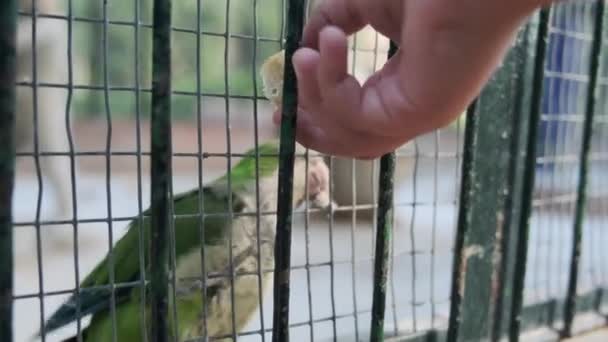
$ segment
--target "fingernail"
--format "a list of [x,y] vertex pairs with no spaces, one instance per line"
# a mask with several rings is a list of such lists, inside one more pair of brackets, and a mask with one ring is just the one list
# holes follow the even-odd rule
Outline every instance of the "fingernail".
[[300,75],[300,68],[299,64],[300,64],[298,56],[299,56],[298,51],[300,51],[300,49],[298,49],[294,54],[292,58],[293,65],[295,73],[296,73],[296,77],[299,77]]

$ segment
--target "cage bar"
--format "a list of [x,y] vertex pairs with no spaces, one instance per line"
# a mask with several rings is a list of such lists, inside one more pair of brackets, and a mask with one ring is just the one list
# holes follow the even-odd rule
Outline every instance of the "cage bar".
[[475,128],[477,124],[477,117],[476,113],[477,101],[474,101],[468,108],[465,129],[464,143],[462,165],[462,173],[461,188],[459,204],[460,205],[457,223],[457,230],[454,244],[455,248],[452,272],[452,280],[450,300],[451,302],[449,318],[449,324],[447,336],[448,341],[457,341],[458,327],[460,317],[462,296],[459,290],[461,279],[463,275],[459,270],[460,260],[461,260],[465,242],[465,236],[467,225],[465,221],[467,218],[463,213],[467,212],[471,201],[470,193],[466,190],[470,189],[472,185],[470,176],[473,162],[474,149],[472,143],[474,139]]
[[[230,70],[229,68],[231,55],[230,46],[230,39],[226,38],[223,51],[224,75],[224,104],[225,114],[226,154],[226,170],[227,174],[226,189],[227,193],[232,193],[232,174],[230,171],[232,168],[232,135],[231,131],[230,82]],[[233,340],[237,341],[236,316],[235,279],[233,240],[233,232],[230,228],[227,232],[228,248],[230,295],[231,329],[231,335]],[[226,0],[225,13],[226,18],[224,28],[226,36],[230,36],[231,32],[230,18],[231,4],[231,0]],[[233,209],[233,199],[230,195],[227,199],[228,217],[228,223],[230,227],[234,216]]]
[[595,21],[592,46],[587,97],[586,102],[585,114],[579,165],[579,181],[578,185],[573,228],[574,238],[571,253],[568,288],[564,310],[564,323],[562,331],[560,333],[561,337],[570,337],[572,332],[572,324],[575,312],[577,288],[579,271],[579,266],[582,244],[583,222],[585,213],[587,196],[587,186],[589,174],[589,162],[595,110],[597,95],[597,85],[602,47],[605,5],[603,0],[595,1]]
[[141,63],[140,59],[141,53],[141,19],[142,7],[141,0],[135,0],[133,4],[134,6],[134,17],[135,21],[134,28],[134,58],[133,65],[134,69],[135,87],[134,91],[135,99],[136,137],[136,166],[137,188],[137,212],[138,216],[136,220],[138,232],[138,253],[140,297],[139,318],[141,330],[141,335],[144,340],[148,341],[148,323],[146,315],[146,305],[145,299],[147,295],[146,282],[146,263],[145,252],[147,248],[143,223],[142,169],[142,150],[141,146],[142,142],[141,131]]
[[114,342],[118,341],[118,334],[117,329],[118,325],[116,311],[115,267],[114,248],[113,242],[114,238],[113,214],[112,205],[112,186],[111,188],[112,170],[111,145],[113,133],[112,116],[110,101],[110,92],[108,87],[110,82],[109,71],[109,5],[107,1],[102,2],[102,16],[103,20],[102,37],[102,70],[103,92],[103,101],[105,121],[107,126],[105,140],[105,180],[106,202],[108,245],[108,254],[107,263],[110,287],[110,311],[112,335]]
[[[255,161],[255,175],[256,221],[256,242],[257,254],[256,258],[257,264],[257,285],[261,292],[263,287],[263,282],[262,255],[261,234],[260,179],[259,150],[259,137],[258,104],[257,100],[253,100],[254,138],[254,143],[256,156]],[[253,0],[252,4],[253,20],[253,35],[256,39],[253,40],[253,47],[252,64],[257,67],[258,55],[258,0]],[[259,306],[258,310],[260,318],[260,336],[262,342],[266,342],[265,327],[265,317],[263,296],[259,294],[258,299]],[[258,92],[257,69],[253,67],[251,76],[253,87],[253,97],[258,98]]]
[[[378,207],[376,219],[376,239],[374,262],[374,281],[370,341],[379,342],[384,340],[384,320],[386,304],[386,293],[388,281],[387,280],[391,246],[391,236],[393,228],[394,182],[394,178],[396,158],[395,153],[391,152],[381,157],[380,164],[379,192],[378,197]],[[397,45],[391,41],[388,57],[389,59],[395,54],[398,49]]]
[[7,0],[0,3],[0,202],[6,205],[0,205],[0,341],[13,341],[13,254],[12,213],[12,198],[14,186],[15,164],[15,135],[16,99],[16,44],[17,22],[17,0]]
[[279,162],[279,174],[276,235],[275,248],[274,297],[273,328],[272,342],[289,341],[289,307],[291,240],[293,180],[297,110],[297,88],[296,77],[292,62],[292,56],[299,46],[302,35],[306,5],[306,0],[289,0],[288,4],[287,29],[286,36],[284,76],[280,135]]
[[[201,108],[202,104],[201,98],[202,80],[201,74],[202,66],[200,55],[202,50],[202,43],[201,34],[197,34],[196,37],[196,91],[198,95],[196,98],[196,114],[197,136],[197,182],[199,189],[203,189],[203,175],[204,171],[203,164],[203,143],[204,145],[202,130],[203,126],[202,119],[202,112]],[[199,217],[198,222],[199,237],[201,245],[204,245],[205,238],[204,219],[205,206],[204,199],[204,192],[198,191],[198,213]],[[201,247],[201,283],[202,287],[201,292],[201,299],[204,304],[207,296],[207,280],[206,259],[205,250]],[[208,325],[208,305],[204,305],[202,315],[202,324],[204,335],[200,338],[207,339]],[[196,14],[200,17],[202,4],[200,0],[196,0]],[[202,28],[202,24],[199,17],[196,26],[197,32],[201,32]]]
[[523,192],[524,164],[527,153],[527,142],[528,132],[531,128],[529,121],[529,113],[531,97],[531,85],[533,80],[535,31],[538,17],[534,16],[532,21],[525,25],[516,38],[516,44],[505,60],[505,64],[509,66],[514,74],[512,81],[515,88],[512,94],[513,98],[513,138],[510,142],[511,146],[510,154],[511,160],[508,172],[508,181],[510,185],[510,194],[506,200],[506,213],[502,243],[502,256],[499,274],[498,288],[499,298],[496,303],[494,322],[492,330],[492,340],[497,340],[507,333],[511,316],[513,292],[513,280],[515,276],[515,265],[518,259],[517,253],[519,237],[521,230],[517,219],[520,215]]
[[169,331],[167,323],[168,313],[168,265],[170,241],[169,236],[171,213],[170,201],[171,165],[171,5],[171,0],[155,0],[153,11],[153,69],[152,92],[151,133],[151,187],[150,254],[151,292],[150,296],[151,314],[151,340],[157,342],[164,342],[169,340]]
[[33,156],[36,174],[36,178],[38,187],[36,202],[36,210],[33,225],[36,231],[36,250],[38,278],[38,292],[40,325],[41,337],[42,342],[46,342],[46,334],[43,330],[45,311],[44,291],[45,287],[43,265],[42,261],[43,257],[42,253],[41,210],[44,188],[40,158],[39,133],[39,108],[38,93],[39,89],[38,56],[37,31],[38,33],[38,1],[32,0],[31,5],[31,34],[32,62],[31,60],[32,74],[31,86],[32,92],[32,106],[33,118],[32,122],[33,128]]
[[378,204],[376,242],[374,262],[374,281],[372,313],[370,341],[384,341],[384,319],[386,304],[387,276],[390,257],[390,248],[392,228],[393,202],[393,187],[395,163],[395,156],[392,152],[381,158],[380,165],[380,178]]
[[[78,242],[79,238],[78,209],[77,192],[76,162],[74,136],[72,129],[72,111],[74,74],[73,32],[73,14],[74,8],[73,0],[68,0],[67,9],[67,34],[68,84],[68,92],[66,101],[65,116],[65,124],[70,155],[69,157],[70,163],[70,175],[73,224],[73,234],[74,248],[73,246],[75,279],[74,294],[76,297],[80,297],[80,288],[79,284],[80,274],[80,269],[78,260],[79,250]],[[82,342],[82,331],[81,302],[77,300],[76,305],[76,334],[78,342]]]
[[547,48],[547,40],[551,8],[545,8],[540,11],[538,25],[532,86],[532,91],[530,103],[529,122],[530,128],[528,134],[526,145],[527,154],[525,158],[522,200],[520,214],[518,218],[519,230],[517,246],[513,284],[513,291],[509,327],[509,341],[518,341],[521,327],[521,317],[523,302],[523,297],[529,234],[535,176],[536,149],[538,132],[537,128],[540,118],[545,59]]

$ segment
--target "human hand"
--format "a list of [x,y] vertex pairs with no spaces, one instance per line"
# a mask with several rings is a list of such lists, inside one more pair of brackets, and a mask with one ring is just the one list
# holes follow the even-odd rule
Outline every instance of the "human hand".
[[[323,153],[367,159],[377,157],[395,149],[418,135],[440,128],[455,119],[477,95],[494,70],[499,64],[520,24],[538,7],[549,2],[537,0],[484,0],[323,0],[312,13],[304,31],[302,46],[292,57],[298,81],[299,101],[297,140],[305,146]],[[382,34],[399,43],[400,49],[384,66],[361,85],[353,76],[347,73],[347,35],[353,34],[368,24]],[[280,119],[275,112],[275,123]]]

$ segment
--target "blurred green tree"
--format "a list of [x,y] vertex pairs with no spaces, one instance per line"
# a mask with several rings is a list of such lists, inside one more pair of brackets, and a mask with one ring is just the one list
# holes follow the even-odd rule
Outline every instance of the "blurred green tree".
[[[261,91],[261,83],[258,73],[259,67],[265,58],[280,49],[284,8],[284,0],[241,0],[237,1],[221,0],[181,0],[173,2],[173,89],[185,95],[174,96],[173,109],[174,118],[189,119],[196,113],[196,58],[200,58],[201,89],[203,93],[224,96],[227,90],[230,95],[253,96],[254,77],[257,77],[258,95]],[[98,117],[105,114],[104,81],[106,73],[109,90],[108,107],[114,117],[131,117],[135,115],[135,85],[136,65],[139,69],[139,86],[144,90],[141,94],[141,113],[144,118],[149,114],[149,91],[150,87],[152,38],[151,31],[153,0],[133,0],[109,1],[104,11],[103,1],[73,0],[75,21],[74,28],[74,51],[83,62],[87,71],[89,89],[75,91],[75,114],[83,116]],[[136,4],[139,10],[139,36],[135,35]],[[197,20],[200,20],[200,32],[201,48],[197,52]],[[137,47],[140,55],[135,56]],[[200,11],[196,10],[199,1]],[[257,35],[254,29],[257,23]],[[254,63],[254,46],[256,54]]]

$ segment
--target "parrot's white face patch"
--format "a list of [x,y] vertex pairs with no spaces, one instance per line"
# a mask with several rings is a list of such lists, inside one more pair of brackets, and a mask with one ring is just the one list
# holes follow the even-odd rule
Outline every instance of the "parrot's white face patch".
[[279,106],[282,100],[283,79],[284,57],[284,51],[282,50],[267,58],[261,67],[261,75],[263,86],[263,90],[265,97],[269,99],[275,106]]
[[274,80],[266,78],[263,78],[263,89],[265,97],[272,101],[275,105],[281,102],[282,98],[282,80]]
[[282,87],[282,84],[278,84],[275,86],[264,86],[263,90],[266,98],[270,99],[273,103],[280,103],[282,95],[281,89],[278,87]]

